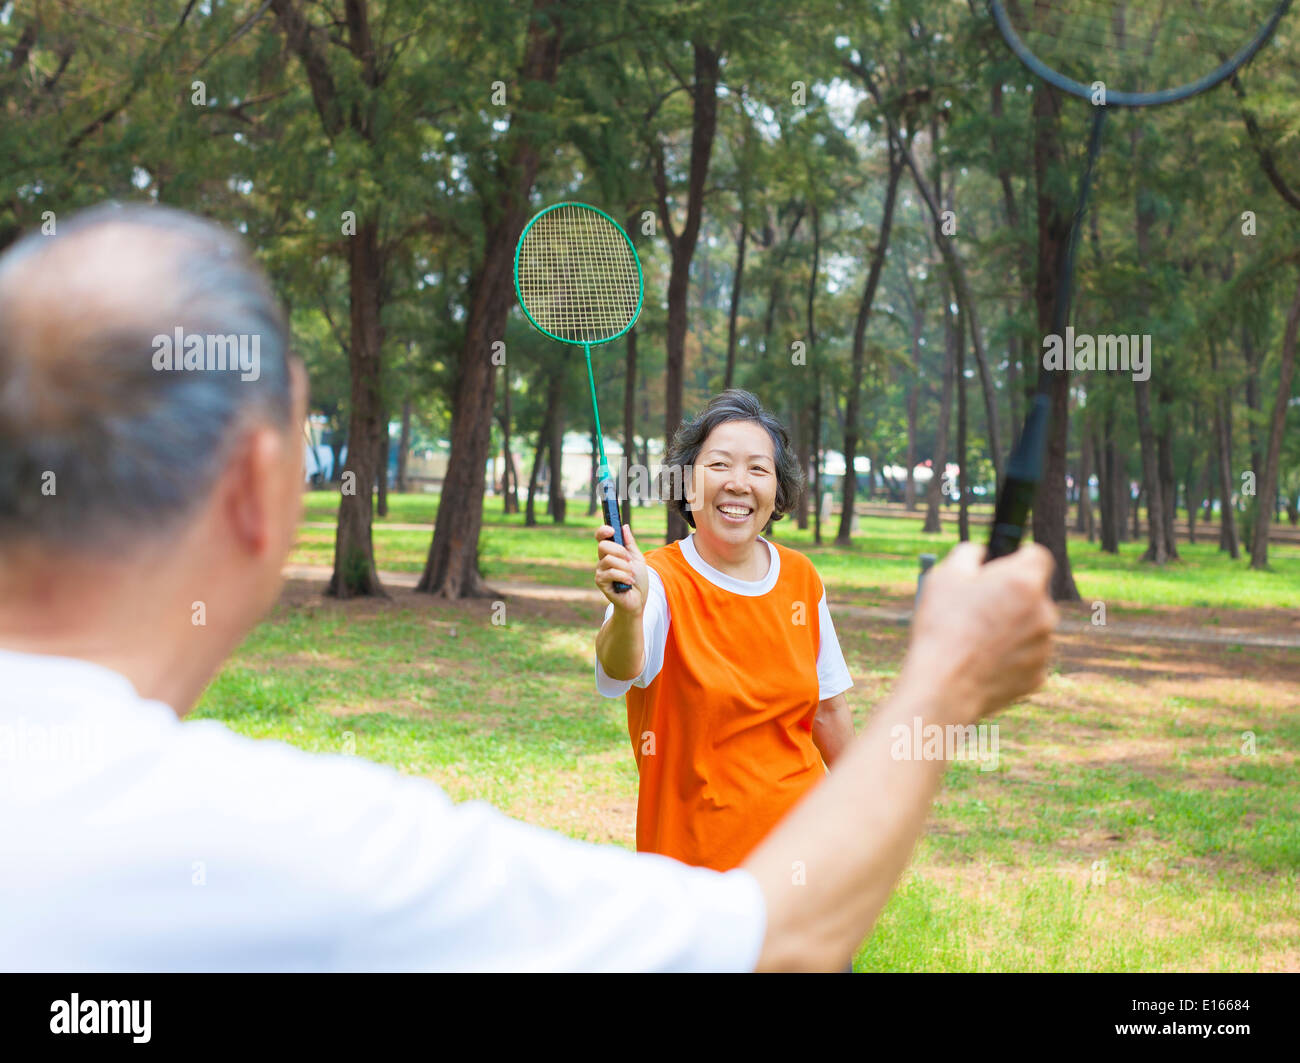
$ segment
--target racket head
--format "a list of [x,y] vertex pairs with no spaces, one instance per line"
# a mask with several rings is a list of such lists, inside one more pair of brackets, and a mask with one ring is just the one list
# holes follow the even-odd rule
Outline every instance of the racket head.
[[623,228],[610,215],[588,204],[570,201],[556,204],[539,211],[526,225],[517,246],[514,265],[516,295],[527,318],[539,331],[561,342],[584,346],[606,343],[626,333],[639,317],[644,297],[644,277],[636,250]]
[[1158,106],[1186,99],[1217,86],[1246,64],[1272,36],[1293,0],[990,0],[991,12],[1005,41],[1021,62],[1035,74],[1064,91],[1098,104],[1096,82],[1105,86],[1104,105],[1126,107]]

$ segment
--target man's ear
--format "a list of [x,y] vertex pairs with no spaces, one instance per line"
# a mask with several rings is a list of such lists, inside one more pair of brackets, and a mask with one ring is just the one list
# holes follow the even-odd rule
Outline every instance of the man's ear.
[[228,463],[222,474],[220,487],[223,510],[227,515],[234,542],[242,549],[255,556],[260,556],[275,545],[279,495],[282,490],[285,439],[282,432],[270,426],[260,425],[247,431],[236,446]]

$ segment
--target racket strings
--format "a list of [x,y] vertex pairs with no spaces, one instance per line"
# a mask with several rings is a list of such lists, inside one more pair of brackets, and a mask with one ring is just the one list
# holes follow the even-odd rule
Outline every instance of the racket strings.
[[1109,89],[1127,92],[1158,92],[1188,84],[1219,67],[1253,40],[1277,8],[1277,0],[1007,0],[1005,7],[1010,23],[1025,46],[1047,66],[1088,86],[1100,81]]
[[581,205],[565,204],[539,216],[521,241],[518,258],[518,289],[524,308],[539,326],[558,338],[576,343],[600,344],[622,332],[636,319],[641,299],[641,278],[635,251],[620,229],[599,212]]

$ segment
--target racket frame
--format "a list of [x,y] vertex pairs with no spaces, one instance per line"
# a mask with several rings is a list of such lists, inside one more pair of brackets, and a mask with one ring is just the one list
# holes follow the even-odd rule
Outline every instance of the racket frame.
[[[1063,335],[1073,297],[1076,245],[1091,190],[1106,112],[1111,109],[1159,106],[1179,102],[1213,88],[1239,71],[1271,38],[1293,0],[1281,0],[1250,42],[1211,72],[1183,86],[1158,92],[1134,93],[1106,89],[1105,104],[1094,103],[1092,88],[1065,76],[1043,63],[1022,41],[1008,17],[1002,0],[990,0],[990,9],[1006,44],[1025,67],[1044,81],[1069,94],[1086,100],[1095,108],[1085,169],[1081,178],[1060,276],[1053,323],[1056,335]],[[1055,372],[1040,368],[1037,392],[999,490],[985,563],[1017,550],[1033,505],[1044,466],[1050,418],[1050,384]]]
[[[1273,35],[1278,25],[1291,6],[1292,0],[1280,0],[1272,14],[1253,39],[1213,70],[1185,85],[1153,92],[1128,92],[1106,88],[1106,106],[1135,108],[1167,105],[1187,99],[1213,88],[1231,76],[1248,63]],[[1060,73],[1039,59],[1020,37],[1006,11],[1003,0],[990,0],[991,11],[1005,42],[1022,64],[1043,80],[1072,95],[1092,102],[1093,88]]]

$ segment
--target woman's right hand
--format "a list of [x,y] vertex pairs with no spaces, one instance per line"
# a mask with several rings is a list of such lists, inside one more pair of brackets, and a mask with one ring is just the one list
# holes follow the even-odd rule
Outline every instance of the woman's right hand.
[[[648,567],[629,526],[623,524],[623,536],[625,545],[621,546],[613,541],[614,531],[610,525],[602,525],[596,532],[599,558],[595,572],[595,583],[615,608],[636,616],[643,612],[648,596]],[[613,585],[617,582],[629,585],[629,589],[622,592],[615,591]]]

